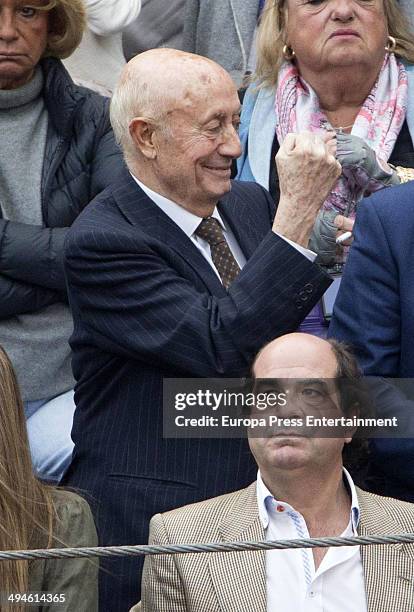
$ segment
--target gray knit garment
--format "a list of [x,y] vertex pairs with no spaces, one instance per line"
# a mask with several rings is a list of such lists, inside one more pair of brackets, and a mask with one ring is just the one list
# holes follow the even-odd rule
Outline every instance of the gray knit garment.
[[[0,130],[1,136],[0,159],[0,207],[3,218],[13,221],[35,225],[43,225],[41,202],[41,179],[48,123],[48,116],[42,95],[43,79],[42,69],[38,67],[32,80],[22,87],[12,90],[0,90]],[[62,302],[32,313],[0,320],[0,343],[8,353],[15,368],[24,401],[51,398],[73,387],[74,383],[71,370],[68,340],[73,328],[71,315],[68,306]]]

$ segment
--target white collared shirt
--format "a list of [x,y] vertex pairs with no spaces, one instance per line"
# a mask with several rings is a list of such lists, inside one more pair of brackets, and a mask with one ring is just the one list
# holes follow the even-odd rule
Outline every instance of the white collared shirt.
[[[144,184],[131,173],[131,176],[146,194],[171,220],[175,222],[192,241],[204,256],[220,280],[220,276],[212,260],[210,246],[207,242],[194,233],[203,218],[195,215],[173,201],[155,192]],[[222,219],[216,206],[211,216],[217,219],[223,229],[223,232],[232,253],[241,269],[245,266],[246,259],[231,229]],[[309,260],[314,261],[316,254],[284,237],[280,236]]]
[[[329,548],[317,570],[315,568],[312,549],[271,550],[266,552],[266,576],[267,612],[278,610],[285,612],[366,612],[367,608],[364,576],[359,546],[357,547],[337,547]],[[260,519],[266,534],[266,540],[309,538],[309,533],[303,516],[287,503],[275,499],[264,484],[259,471],[257,481],[257,496]],[[354,484],[348,472],[343,469],[351,494],[351,508],[349,524],[341,536],[356,536],[360,511]]]
[[[195,232],[203,218],[197,216],[171,200],[155,192],[142,183],[141,181],[131,174],[131,175],[148,197],[173,221],[178,225],[181,229],[191,240],[201,252],[215,272],[222,283],[220,276],[212,260],[210,246],[207,242],[195,234]],[[211,216],[218,220],[222,228],[229,247],[241,270],[246,263],[246,259],[232,231],[223,221],[216,207]]]

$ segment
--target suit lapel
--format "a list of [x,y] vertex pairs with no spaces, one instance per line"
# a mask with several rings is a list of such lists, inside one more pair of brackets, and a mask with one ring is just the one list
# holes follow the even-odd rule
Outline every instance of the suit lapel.
[[[368,612],[378,612],[384,610],[398,610],[398,612],[411,612],[414,608],[414,549],[408,545],[361,546],[361,555],[365,578]],[[360,535],[368,535],[379,534],[383,535],[394,534],[398,533],[398,527],[381,505],[381,498],[372,498],[369,494],[357,489],[361,513],[361,521],[358,531]]]
[[[209,569],[214,588],[222,611],[227,612],[231,610],[247,610],[251,612],[266,612],[265,551],[245,552],[217,553],[210,555],[208,562]],[[223,541],[261,540],[265,539],[265,534],[259,518],[256,497],[256,482],[242,491],[231,510],[224,518],[218,528]]]
[[[143,191],[131,176],[126,169],[124,174],[113,190],[114,197],[120,210],[130,223],[145,233],[173,249],[179,257],[183,258],[190,267],[192,267],[212,295],[227,295],[226,291],[204,257],[193,243],[186,235]],[[246,258],[249,259],[262,240],[269,227],[265,232],[261,231],[252,215],[249,205],[231,191],[220,200],[218,207],[220,213],[233,232],[236,239]]]
[[[244,202],[231,191],[227,195],[221,199],[218,205],[218,209],[223,219],[230,227],[235,237],[247,260],[248,260],[264,238],[264,234],[259,232],[255,219],[253,219],[249,205]],[[266,232],[270,229],[267,226]]]
[[130,223],[153,238],[170,247],[193,269],[206,286],[212,295],[226,295],[225,289],[207,261],[191,240],[187,236],[145,193],[133,179],[127,171],[123,179],[113,191],[116,201],[122,213]]

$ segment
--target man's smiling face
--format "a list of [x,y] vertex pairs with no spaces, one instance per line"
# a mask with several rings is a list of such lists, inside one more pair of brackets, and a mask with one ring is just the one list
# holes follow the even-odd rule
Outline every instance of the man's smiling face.
[[155,164],[154,168],[164,193],[172,200],[194,213],[203,216],[206,207],[214,207],[217,202],[231,187],[231,165],[233,160],[241,154],[241,147],[237,132],[239,121],[240,105],[236,89],[231,80],[225,73],[214,71],[204,82],[199,80],[174,104],[174,108],[167,112],[168,124],[159,137]]

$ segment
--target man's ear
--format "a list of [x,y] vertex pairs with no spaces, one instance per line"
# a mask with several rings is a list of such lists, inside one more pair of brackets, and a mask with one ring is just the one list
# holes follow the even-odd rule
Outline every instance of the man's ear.
[[129,129],[130,135],[137,149],[148,159],[155,159],[157,155],[156,143],[156,139],[154,138],[156,127],[152,121],[143,117],[136,117],[129,123]]
[[[354,417],[359,418],[361,413],[360,409],[360,405],[358,402],[354,402],[349,412],[350,414],[350,418]],[[353,441],[352,440],[358,428],[359,427],[350,427],[352,428],[348,428],[349,434],[344,437],[344,444],[348,444]]]

